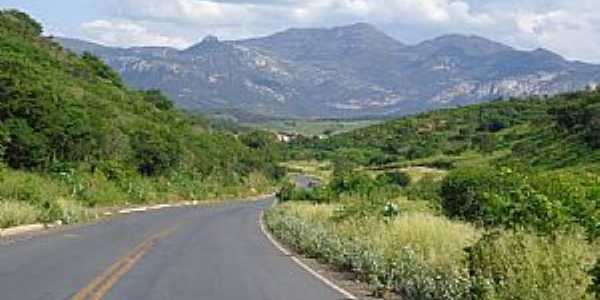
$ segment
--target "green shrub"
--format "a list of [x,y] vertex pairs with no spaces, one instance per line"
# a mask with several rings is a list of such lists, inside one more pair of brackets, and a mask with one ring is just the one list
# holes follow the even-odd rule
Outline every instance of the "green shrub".
[[478,243],[469,249],[469,263],[473,281],[472,293],[475,299],[489,300],[512,299],[529,299],[533,300],[558,299],[571,300],[592,299],[588,289],[592,282],[591,276],[587,273],[598,254],[597,249],[593,249],[583,237],[575,235],[565,235],[559,234],[552,237],[542,237],[524,233],[501,232],[487,235]]
[[357,172],[351,172],[341,176],[335,176],[332,180],[329,185],[331,189],[335,191],[337,195],[343,194],[343,193],[351,195],[356,194],[356,195],[369,196],[379,185],[380,187],[380,182],[372,178],[368,174]]
[[578,172],[572,172],[562,171],[545,174],[538,174],[531,177],[530,182],[533,188],[542,193],[552,201],[550,202],[561,203],[569,217],[569,222],[573,224],[578,224],[587,230],[588,235],[593,239],[600,236],[600,226],[598,221],[600,220],[600,177],[592,175],[587,176]]
[[157,109],[162,110],[170,110],[174,108],[173,102],[164,95],[162,93],[160,90],[147,90],[149,91],[145,91],[141,92],[144,100],[154,105]]
[[409,200],[421,200],[430,202],[434,207],[440,208],[441,204],[441,192],[442,182],[434,177],[430,176],[425,176],[420,180],[408,186],[404,191],[405,194]]
[[327,203],[334,200],[338,198],[338,195],[335,194],[333,190],[331,190],[329,186],[322,186],[308,189],[302,188],[297,188],[294,184],[290,183],[286,183],[280,190],[277,194],[278,200],[279,198],[282,202],[291,201],[311,201],[319,203]]
[[276,195],[279,200],[283,202],[294,200],[297,200],[293,198],[295,198],[295,194],[296,188],[294,184],[290,182],[286,182],[281,188],[277,194],[278,195]]
[[586,112],[586,121],[585,138],[588,145],[593,149],[600,149],[600,104],[590,105],[592,106],[587,107]]
[[448,216],[462,218],[469,221],[491,226],[503,226],[509,228],[524,228],[531,227],[544,232],[549,232],[567,224],[569,220],[568,209],[560,202],[552,199],[534,189],[528,182],[528,178],[507,168],[499,170],[488,168],[468,168],[452,171],[443,183],[441,193],[443,210]]
[[0,16],[5,17],[11,17],[17,20],[29,33],[35,36],[41,35],[43,31],[43,28],[41,24],[26,14],[17,10],[11,9],[6,10],[0,10]]
[[410,175],[405,172],[400,171],[396,171],[394,172],[389,172],[382,174],[377,177],[377,181],[381,183],[382,184],[392,184],[404,187],[408,186],[411,182],[411,178]]
[[596,298],[596,299],[600,299],[600,258],[599,258],[596,263],[595,265],[590,272],[590,276],[592,277],[592,284],[589,289],[591,293],[595,294]]
[[152,128],[147,128],[139,130],[135,133],[131,141],[131,147],[133,148],[137,162],[137,168],[140,173],[148,176],[164,174],[167,171],[177,166],[182,157],[182,142],[179,137],[165,128],[156,127]]

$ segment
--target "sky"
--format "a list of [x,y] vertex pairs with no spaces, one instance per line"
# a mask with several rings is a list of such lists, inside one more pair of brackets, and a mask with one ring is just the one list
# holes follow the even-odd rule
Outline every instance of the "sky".
[[28,13],[43,23],[46,34],[85,39],[106,45],[123,47],[138,46],[168,46],[184,48],[196,43],[207,35],[215,35],[222,39],[238,39],[267,35],[293,27],[297,28],[342,26],[360,22],[371,23],[401,42],[413,44],[442,35],[454,33],[478,35],[504,43],[519,49],[528,50],[542,47],[558,53],[569,59],[600,63],[600,0],[252,0],[248,1],[240,0],[0,0],[0,8],[16,8]]

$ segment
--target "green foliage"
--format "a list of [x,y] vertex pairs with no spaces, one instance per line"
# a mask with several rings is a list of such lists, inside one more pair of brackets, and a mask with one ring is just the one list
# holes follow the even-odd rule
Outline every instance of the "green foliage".
[[294,185],[290,183],[286,183],[280,190],[277,194],[278,199],[283,202],[292,201],[311,201],[317,203],[328,203],[334,200],[338,197],[330,187],[326,186],[317,187],[309,189],[298,188]]
[[434,207],[439,208],[441,205],[441,198],[440,196],[442,183],[438,180],[430,176],[426,176],[419,181],[412,184],[406,188],[404,192],[409,200],[422,200],[430,202]]
[[448,216],[462,218],[469,221],[476,222],[491,226],[504,226],[510,228],[524,228],[531,227],[544,232],[550,232],[568,223],[568,209],[559,201],[555,201],[532,187],[529,183],[528,178],[512,170],[505,168],[499,171],[487,168],[477,168],[452,171],[442,185],[442,207]]
[[30,17],[30,16],[24,13],[17,10],[11,9],[6,10],[0,10],[0,18],[5,22],[9,22],[14,20],[17,21],[20,28],[29,34],[36,36],[42,35],[43,30],[42,25],[38,22]]
[[395,171],[393,172],[389,172],[382,174],[377,177],[377,181],[384,185],[387,184],[397,185],[403,187],[409,186],[411,182],[411,178],[410,175],[405,172],[399,171]]
[[367,196],[371,194],[376,188],[380,186],[380,183],[367,174],[357,172],[347,173],[345,175],[339,176],[334,177],[329,185],[338,195],[343,193],[351,195],[356,195]]
[[596,295],[596,299],[600,299],[600,258],[599,258],[596,263],[594,267],[590,270],[590,275],[592,278],[592,284],[590,287],[590,292]]
[[579,236],[558,235],[553,237],[541,237],[523,233],[516,233],[505,232],[489,234],[474,246],[469,249],[469,263],[473,281],[472,291],[474,299],[490,300],[503,299],[571,299],[576,300],[593,298],[588,292],[588,287],[592,285],[591,277],[587,272],[598,255],[598,249],[594,249],[585,239]]
[[23,210],[22,214],[4,214],[7,223],[15,224],[19,218],[28,222],[33,218],[40,222],[83,220],[89,208],[96,206],[119,206],[129,203],[210,198],[225,195],[235,196],[251,190],[258,192],[284,175],[278,166],[280,151],[270,139],[255,147],[245,144],[232,133],[224,129],[217,130],[174,109],[172,103],[158,91],[135,91],[125,87],[120,77],[97,57],[89,53],[79,56],[65,51],[58,45],[46,38],[40,37],[41,27],[27,16],[15,11],[0,11],[0,128],[0,168],[10,167],[1,182],[0,201],[22,202],[24,204],[5,206]]
[[292,151],[299,152],[313,151],[313,157],[332,159],[340,156],[362,165],[377,165],[398,163],[420,165],[420,161],[436,157],[442,154],[454,157],[469,155],[476,152],[487,161],[509,166],[524,164],[540,169],[554,169],[600,163],[600,153],[598,147],[600,90],[553,96],[549,98],[535,97],[507,100],[424,113],[405,117],[380,124],[333,136],[324,140],[300,140],[291,145]]
[[596,149],[600,149],[600,104],[596,104],[590,106],[586,108],[586,121],[585,138],[587,143],[591,148]]
[[[123,87],[123,82],[119,75],[114,71],[99,58],[93,54],[89,52],[84,52],[81,57],[82,62],[84,62],[91,71],[93,78],[98,78],[102,80],[106,80],[112,84],[119,87]],[[144,93],[144,98],[148,101],[156,105],[156,103],[150,101],[162,101],[162,103],[158,103],[158,105],[164,105],[166,99],[156,99],[160,98],[160,94],[156,94],[156,92],[152,91]]]
[[137,170],[142,174],[150,176],[163,174],[167,171],[176,168],[181,161],[183,152],[181,137],[164,127],[154,127],[141,129],[133,134],[131,141],[131,146],[134,152],[134,156],[137,162]]
[[144,100],[154,105],[157,109],[166,111],[170,110],[174,108],[173,102],[164,95],[161,91],[157,90],[148,90],[142,92]]

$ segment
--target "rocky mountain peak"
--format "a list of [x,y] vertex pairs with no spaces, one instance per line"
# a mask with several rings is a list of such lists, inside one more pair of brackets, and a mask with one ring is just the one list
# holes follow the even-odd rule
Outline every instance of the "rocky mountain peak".
[[201,42],[201,43],[206,44],[214,44],[219,43],[219,38],[217,36],[211,35],[207,35]]
[[515,49],[505,45],[479,36],[473,35],[450,34],[426,41],[416,46],[418,48],[433,52],[445,52],[453,50],[461,50],[464,54],[474,56],[481,56],[490,55],[505,51],[510,51]]
[[232,47],[225,42],[220,41],[218,37],[213,35],[208,35],[199,43],[192,46],[185,50],[184,49],[184,53],[200,53],[206,51],[223,51]]

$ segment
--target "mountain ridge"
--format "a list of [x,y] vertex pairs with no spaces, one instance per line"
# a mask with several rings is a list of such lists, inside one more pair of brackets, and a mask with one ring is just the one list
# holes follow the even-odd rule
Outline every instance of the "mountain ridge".
[[437,108],[461,105],[493,99],[534,94],[553,94],[581,89],[600,81],[600,66],[565,59],[559,55],[546,49],[524,51],[475,35],[448,34],[412,45],[400,42],[368,23],[358,23],[353,25],[327,28],[293,28],[264,37],[240,40],[221,40],[213,36],[208,36],[200,42],[182,50],[165,47],[114,48],[67,40],[57,39],[64,46],[76,52],[89,51],[99,56],[120,73],[129,84],[137,88],[158,88],[168,93],[181,108],[196,110],[239,109],[257,114],[276,117],[327,118],[345,118],[376,115],[387,116],[408,114]]

